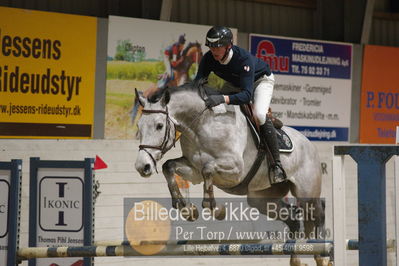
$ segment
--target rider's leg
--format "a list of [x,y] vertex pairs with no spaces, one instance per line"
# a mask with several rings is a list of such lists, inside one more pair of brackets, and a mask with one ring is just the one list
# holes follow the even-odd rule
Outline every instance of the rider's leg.
[[266,143],[270,150],[274,160],[269,170],[270,178],[272,184],[282,182],[286,180],[286,176],[281,164],[280,157],[279,149],[277,139],[276,132],[271,120],[266,116],[271,100],[273,92],[274,80],[273,73],[269,76],[265,76],[259,79],[255,84],[254,100],[255,114],[259,120],[260,126],[261,142]]
[[270,179],[272,184],[282,182],[286,180],[286,176],[283,169],[282,165],[281,165],[279,148],[275,129],[270,118],[267,118],[265,124],[260,126],[260,131],[262,140],[265,141],[271,153],[275,163],[272,163],[269,170],[269,174],[272,175]]

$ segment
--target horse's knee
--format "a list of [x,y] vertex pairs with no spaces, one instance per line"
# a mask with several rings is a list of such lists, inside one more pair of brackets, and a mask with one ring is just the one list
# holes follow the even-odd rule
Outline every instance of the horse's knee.
[[207,178],[214,174],[216,172],[215,167],[215,163],[206,163],[203,167],[201,172],[204,178]]
[[324,225],[325,221],[325,200],[323,199],[316,199],[318,200],[314,200],[313,205],[314,209],[313,207],[314,212],[311,218],[315,219],[314,220],[315,226],[320,227]]

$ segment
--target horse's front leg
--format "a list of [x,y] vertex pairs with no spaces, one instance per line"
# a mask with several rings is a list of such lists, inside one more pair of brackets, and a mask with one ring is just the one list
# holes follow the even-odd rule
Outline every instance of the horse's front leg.
[[179,158],[167,160],[162,167],[164,176],[165,176],[172,199],[172,206],[177,209],[183,211],[182,215],[189,221],[195,221],[198,217],[198,211],[194,204],[189,205],[191,206],[186,206],[187,204],[186,200],[184,199],[176,182],[175,175],[178,172],[179,175],[186,176],[193,176],[195,170],[184,157]]
[[[242,168],[242,163],[239,163],[239,160],[235,160],[235,158],[226,156],[226,158],[220,159],[206,163],[202,170],[202,174],[204,181],[204,195],[202,204],[203,208],[207,208],[211,209],[215,213],[213,214],[217,219],[222,220],[225,218],[226,212],[225,206],[216,203],[213,187],[214,183],[213,177],[216,175],[223,177],[228,180],[230,179],[234,180],[240,173]],[[234,182],[233,180],[229,182]]]
[[216,207],[216,202],[214,196],[213,185],[213,181],[212,176],[215,171],[215,167],[214,163],[207,163],[202,170],[202,174],[204,182],[203,189],[203,196],[202,207],[204,208],[208,208],[212,210]]

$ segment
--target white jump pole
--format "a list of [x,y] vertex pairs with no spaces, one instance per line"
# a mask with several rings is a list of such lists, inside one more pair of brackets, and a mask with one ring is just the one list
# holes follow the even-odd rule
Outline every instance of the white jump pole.
[[345,244],[346,238],[346,211],[345,181],[344,164],[344,155],[334,155],[333,159],[333,213],[333,226],[334,254],[334,265],[346,265],[346,248]]

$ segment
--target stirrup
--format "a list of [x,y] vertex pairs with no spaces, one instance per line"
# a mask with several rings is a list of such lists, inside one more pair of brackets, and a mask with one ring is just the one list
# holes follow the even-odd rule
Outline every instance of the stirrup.
[[287,177],[285,173],[285,172],[280,164],[273,164],[275,165],[271,165],[269,169],[269,176],[270,182],[272,185],[275,184],[282,183],[286,181],[287,181]]

